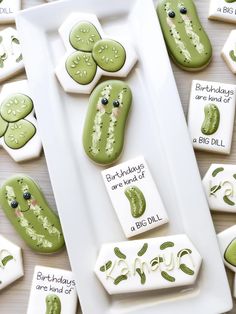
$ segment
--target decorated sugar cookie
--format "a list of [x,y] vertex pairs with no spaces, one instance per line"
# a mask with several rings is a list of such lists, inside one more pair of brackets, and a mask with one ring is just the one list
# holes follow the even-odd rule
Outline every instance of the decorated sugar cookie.
[[20,10],[21,6],[21,0],[1,0],[0,3],[0,24],[9,23],[14,22],[15,18],[15,14]]
[[7,84],[4,85],[1,91],[0,98],[0,146],[2,146],[15,161],[20,162],[39,157],[42,149],[42,144],[38,133],[37,124],[34,114],[33,102],[27,81],[23,80]]
[[97,86],[92,93],[89,100],[89,104],[83,130],[83,146],[88,157],[96,163],[102,165],[112,164],[118,159],[122,151],[124,143],[125,129],[126,122],[129,112],[132,100],[132,94],[128,85],[122,81],[114,80],[110,80],[102,83]]
[[221,52],[221,55],[224,60],[231,71],[235,74],[236,74],[236,30],[232,30],[229,35],[227,39]]
[[225,265],[230,269],[236,273],[236,225],[233,225],[233,226],[219,233],[218,234],[218,240],[223,260]]
[[210,209],[215,211],[230,212],[236,212],[236,165],[224,164],[212,164],[206,173],[203,179],[203,184]]
[[67,270],[49,267],[40,266],[36,266],[34,271],[30,294],[29,302],[27,312],[27,314],[76,314],[77,302],[77,297],[74,277],[72,272]]
[[20,44],[17,31],[13,28],[9,27],[0,31],[0,82],[1,82],[17,74],[22,71],[24,67]]
[[234,125],[235,105],[236,85],[228,84],[217,82],[211,82],[207,81],[193,80],[192,83],[188,115],[188,125],[194,149],[209,151],[222,154],[229,154],[231,150],[231,145]]
[[102,171],[102,175],[109,197],[122,227],[126,237],[129,238],[159,227],[168,222],[168,216],[163,202],[148,166],[143,156],[139,156],[135,158],[106,169]]
[[208,14],[209,19],[215,20],[219,20],[225,22],[232,23],[236,23],[236,17],[235,13],[236,7],[236,1],[234,0],[211,0],[210,2],[209,15]]
[[6,287],[24,275],[23,266],[23,264],[21,252],[21,248],[11,242],[1,235],[0,236],[0,290],[4,289]]
[[61,249],[64,245],[64,239],[59,219],[58,217],[48,205],[40,189],[32,179],[23,175],[18,175],[10,178],[4,182],[0,190],[0,204],[5,214],[19,234],[29,247],[39,253],[54,253]]
[[178,235],[140,240],[104,244],[101,248],[98,256],[94,270],[98,278],[108,293],[112,295],[115,294],[127,293],[168,288],[191,285],[196,281],[200,268],[202,259],[198,252],[187,236],[183,235]]
[[161,0],[157,7],[157,11],[166,44],[170,55],[176,64],[181,68],[188,71],[193,71],[200,70],[208,65],[211,60],[212,54],[212,49],[210,41],[201,24],[194,4],[192,0],[185,0],[181,1],[177,0]]
[[92,14],[87,14],[75,13],[70,15],[62,25],[59,30],[67,51],[66,55],[60,61],[56,69],[56,74],[65,91],[77,93],[90,93],[100,79],[102,75],[121,77],[125,77],[132,68],[137,60],[137,57],[130,43],[117,39],[105,34],[96,16]]

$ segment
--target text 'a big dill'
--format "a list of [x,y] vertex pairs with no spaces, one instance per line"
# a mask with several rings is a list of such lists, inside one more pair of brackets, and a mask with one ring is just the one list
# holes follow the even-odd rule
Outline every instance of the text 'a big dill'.
[[185,234],[163,237],[125,242],[105,244],[101,247],[94,270],[97,276],[109,294],[117,294],[176,287],[181,286],[193,285],[197,278],[201,266],[202,258],[194,246]]

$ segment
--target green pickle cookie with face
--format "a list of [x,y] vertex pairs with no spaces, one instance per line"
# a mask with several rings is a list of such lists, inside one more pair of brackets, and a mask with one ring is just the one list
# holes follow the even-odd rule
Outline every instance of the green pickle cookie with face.
[[102,83],[95,88],[90,97],[88,109],[83,132],[83,146],[88,157],[96,163],[103,165],[112,164],[119,158],[123,148],[126,122],[131,105],[132,99],[132,94],[128,85],[122,81],[114,80],[110,80]]
[[40,253],[53,253],[61,249],[64,245],[64,239],[59,219],[58,217],[48,205],[40,189],[32,179],[23,175],[18,175],[6,180],[0,190],[0,204],[5,214],[21,237],[31,249]]
[[184,70],[195,71],[200,70],[208,65],[211,60],[212,54],[212,49],[210,41],[201,24],[197,14],[196,8],[192,0],[185,0],[181,1],[177,0],[161,0],[157,7],[157,12],[166,44],[170,55],[176,64]]

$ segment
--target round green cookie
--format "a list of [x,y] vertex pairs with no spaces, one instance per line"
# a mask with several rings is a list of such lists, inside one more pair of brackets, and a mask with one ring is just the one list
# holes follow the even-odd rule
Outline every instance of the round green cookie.
[[5,133],[7,129],[8,125],[8,121],[7,123],[0,115],[0,137],[2,137]]
[[59,219],[58,217],[48,205],[40,189],[32,179],[24,175],[16,175],[5,181],[0,189],[0,204],[5,214],[18,233],[30,248],[40,253],[53,253],[61,249],[64,245],[64,239]]
[[91,52],[95,43],[99,40],[101,39],[101,37],[96,28],[93,24],[89,22],[84,21],[75,25],[72,29],[69,36],[70,44],[71,42],[72,47],[78,50],[86,52]]
[[102,39],[97,42],[94,46],[92,53],[94,59],[99,67],[108,72],[116,72],[120,70],[123,66],[125,62],[126,58],[126,52],[124,48],[119,42],[109,39]]
[[5,142],[8,147],[14,149],[18,149],[23,147],[35,134],[36,133],[36,129],[34,125],[30,122],[24,119],[21,120],[16,122],[10,123],[5,134],[4,139]]
[[0,110],[0,113],[3,119],[9,122],[14,122],[19,120],[27,116],[33,109],[33,103],[31,99],[27,96],[23,94],[17,93],[16,93],[7,98],[2,102]]
[[66,63],[66,70],[73,80],[82,85],[86,85],[90,83],[91,83],[95,76],[97,70],[97,66],[92,57],[91,53],[90,53],[78,51],[73,53],[67,58]]
[[83,146],[88,157],[96,163],[103,165],[111,164],[117,160],[121,153],[123,148],[126,122],[131,105],[132,99],[132,94],[128,85],[122,81],[114,80],[110,80],[102,83],[95,88],[90,97],[88,109],[83,130]]

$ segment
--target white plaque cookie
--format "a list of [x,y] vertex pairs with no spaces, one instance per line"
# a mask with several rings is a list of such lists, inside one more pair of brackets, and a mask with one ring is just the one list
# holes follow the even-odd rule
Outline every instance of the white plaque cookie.
[[223,58],[231,71],[235,74],[236,74],[236,30],[232,30],[226,41],[221,53],[222,58]]
[[236,4],[235,0],[211,0],[210,5],[208,18],[214,20],[218,20],[231,23],[236,23]]
[[136,54],[130,42],[122,39],[116,38],[112,35],[105,34],[100,23],[94,14],[87,14],[78,12],[70,15],[62,25],[59,30],[59,32],[66,48],[66,54],[60,61],[55,71],[58,79],[66,92],[89,94],[96,85],[101,77],[101,76],[126,77],[136,62],[137,58]]
[[217,235],[221,253],[223,260],[225,265],[234,272],[236,273],[236,225],[233,226],[221,232]]
[[18,35],[17,31],[13,28],[9,27],[0,31],[0,82],[1,82],[17,74],[23,70],[24,68],[22,57],[20,42],[19,43]]
[[44,313],[51,314],[76,314],[77,302],[77,297],[74,277],[71,271],[55,268],[46,267],[42,266],[36,266],[34,271],[31,289],[29,302],[27,312],[27,314],[40,314]]
[[2,89],[0,95],[0,144],[16,162],[20,162],[39,157],[42,149],[42,144],[38,132],[37,122],[34,115],[34,110],[32,97],[26,80],[22,80],[11,83],[5,84]]
[[114,243],[110,243],[102,245],[94,270],[98,278],[109,294],[117,294],[169,288],[194,284],[197,278],[201,264],[202,258],[194,246],[185,234],[141,240]]
[[21,0],[0,0],[0,24],[2,24],[14,22],[15,18],[15,14],[21,9]]
[[1,235],[0,236],[0,290],[11,284],[18,279],[24,275],[22,256],[21,252],[21,248],[11,242]]
[[230,154],[234,122],[235,106],[235,99],[236,85],[227,84],[215,82],[193,80],[192,85],[189,105],[188,120],[188,125],[193,145],[195,149],[224,154]]
[[215,211],[230,212],[236,212],[236,165],[224,164],[212,164],[206,173],[203,179],[203,184],[210,209]]
[[161,198],[146,162],[142,156],[125,162],[116,166],[107,169],[102,172],[103,179],[108,193],[124,232],[127,238],[131,237],[144,232],[160,226],[168,222],[168,217]]

